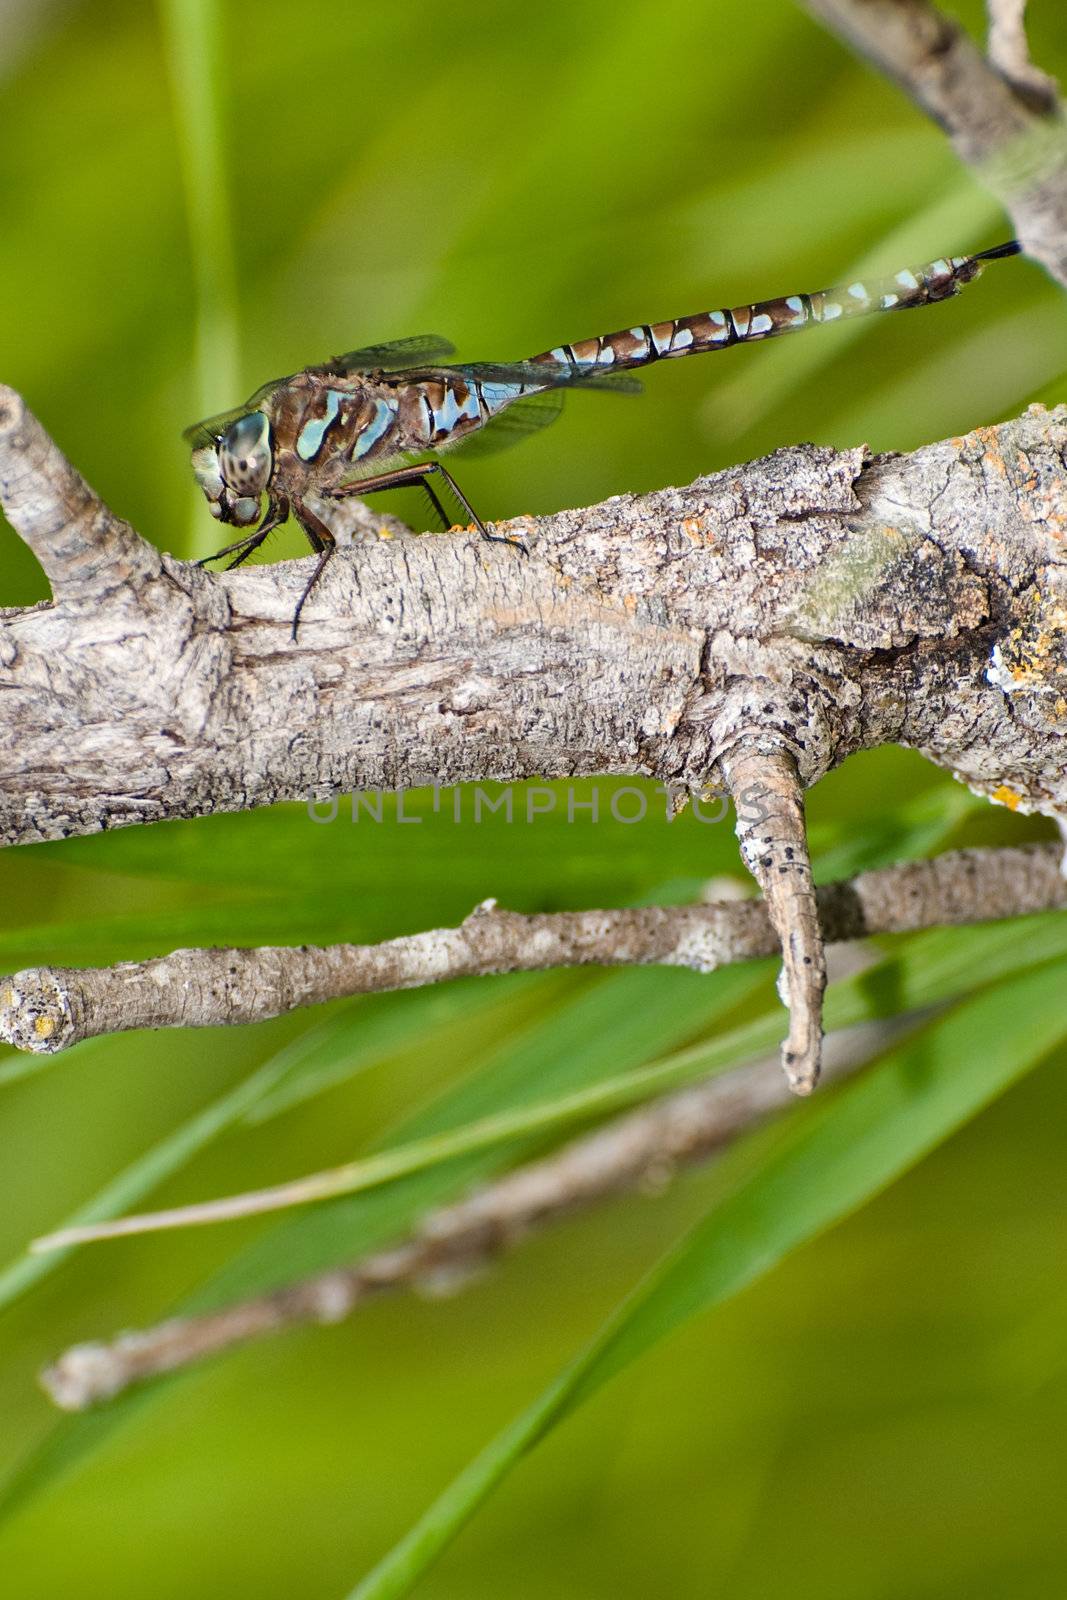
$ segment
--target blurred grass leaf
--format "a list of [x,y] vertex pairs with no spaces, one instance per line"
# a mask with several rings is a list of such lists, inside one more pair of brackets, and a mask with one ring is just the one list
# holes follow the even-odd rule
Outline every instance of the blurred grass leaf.
[[[614,1375],[690,1318],[738,1292],[789,1253],[871,1199],[1042,1059],[1067,1034],[1061,964],[1042,966],[960,1005],[890,1051],[878,1067],[831,1098],[811,1117],[795,1120],[784,1138],[768,1138],[765,1160],[758,1162],[613,1318],[587,1351],[463,1471],[380,1564],[352,1590],[348,1600],[394,1600],[410,1592],[427,1568],[503,1478],[545,1435]],[[1005,1013],[1021,1019],[1017,1031],[1002,1028]]]
[[[1062,990],[1067,944],[1067,915],[1050,913],[1013,922],[898,936],[892,953],[872,968],[831,986],[827,992],[827,1025],[832,1028],[925,1008],[984,987],[1000,1005],[1016,977],[1024,994],[1030,969]],[[504,1152],[475,1146],[470,1155],[424,1166],[375,1194],[349,1196],[285,1220],[245,1248],[206,1285],[175,1310],[188,1315],[360,1255],[398,1234],[434,1204],[500,1168]],[[524,1130],[518,1117],[510,1133],[543,1131],[548,1115],[537,1099],[554,1079],[574,1082],[581,1075],[594,1076],[617,1049],[625,1028],[601,1043],[601,1054],[574,1053],[575,1040],[564,1013],[530,1029],[522,1053],[514,1042],[468,1081],[446,1094],[397,1132],[392,1148],[429,1130],[458,1130],[458,1141],[487,1105],[528,1103],[535,1108]],[[781,1014],[775,1011],[718,1039],[683,1050],[661,1062],[603,1081],[586,1092],[584,1112],[627,1104],[763,1053],[781,1037]],[[66,1419],[12,1471],[0,1495],[0,1516],[6,1517],[37,1495],[110,1436],[106,1416],[91,1415]],[[107,1408],[116,1427],[141,1411],[145,1396]],[[752,975],[736,967],[701,982],[732,980],[734,1000]],[[651,1005],[621,1012],[617,1002],[607,1013],[623,1019],[656,1013]],[[1012,1034],[1001,1027],[997,1059],[1010,1053]],[[663,975],[650,970],[618,975],[649,982]],[[441,1149],[428,1132],[422,1154]],[[590,1010],[579,1004],[579,1030]],[[146,1394],[163,1391],[157,1383]]]
[[[239,371],[237,291],[228,185],[227,144],[223,136],[224,64],[227,31],[224,8],[212,0],[159,0],[178,136],[196,296],[196,419],[238,403]],[[212,526],[203,519],[202,496],[193,490],[194,512],[192,527],[194,542]]]
[[[455,1127],[391,1147],[368,1157],[237,1199],[256,1202],[258,1214],[364,1192],[474,1154],[546,1134],[557,1137],[595,1118],[607,1116],[774,1049],[785,1025],[778,1008],[731,1034],[644,1066],[596,1080],[591,1086],[528,1102],[524,1092],[504,1110],[470,1118]],[[986,928],[959,930],[946,945],[941,929],[928,938],[919,935],[898,961],[891,956],[830,988],[826,1003],[827,1026],[847,1026],[943,1002],[1019,966],[1028,967],[1041,958],[1067,956],[1067,919],[1057,912],[1035,919],[1020,919]],[[547,1052],[558,1052],[572,1081],[578,1061],[585,1079],[602,1063],[645,1058],[651,1041],[663,1045],[667,1026],[664,1009],[647,1001],[663,981],[654,973],[628,972],[606,978],[533,1031]],[[683,1012],[678,994],[670,1015],[674,1028],[689,1032],[710,1003],[714,1011],[754,990],[766,962],[725,969],[714,991],[694,984],[688,998],[696,1003],[691,1014]],[[160,1226],[186,1226],[223,1219],[192,1214],[157,1219]],[[500,1097],[504,1073],[497,1071],[483,1077],[494,1101]],[[1038,921],[1033,942],[1016,943],[1026,921]],[[508,1052],[512,1080],[523,1051],[512,1044]],[[542,1092],[544,1078],[528,1078]]]

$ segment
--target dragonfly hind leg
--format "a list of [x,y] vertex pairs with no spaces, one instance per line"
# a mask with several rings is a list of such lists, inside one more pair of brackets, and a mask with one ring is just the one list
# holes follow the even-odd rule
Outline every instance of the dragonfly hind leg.
[[488,541],[504,544],[528,554],[525,542],[489,532],[454,479],[441,462],[435,460],[414,464],[356,480],[326,491],[332,499],[347,496],[363,496],[389,489],[417,485],[423,488],[444,525],[449,526],[448,518],[440,499],[429,480],[432,473],[439,473],[481,536]]

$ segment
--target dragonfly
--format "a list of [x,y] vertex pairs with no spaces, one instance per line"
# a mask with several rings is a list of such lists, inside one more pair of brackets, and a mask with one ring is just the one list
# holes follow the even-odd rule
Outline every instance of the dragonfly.
[[265,384],[241,406],[186,429],[195,477],[216,520],[248,531],[204,561],[229,558],[228,571],[248,559],[273,530],[293,515],[319,559],[297,603],[290,633],[294,642],[304,605],[337,548],[335,534],[308,502],[366,495],[413,484],[421,486],[444,527],[450,523],[435,484],[445,484],[483,538],[525,550],[523,543],[490,533],[439,456],[483,431],[491,444],[508,443],[556,420],[566,391],[575,388],[638,392],[641,385],[627,374],[658,361],[690,356],[872,313],[910,309],[953,297],[991,261],[1020,253],[1020,244],[1015,240],[975,254],[940,258],[920,267],[812,293],[799,293],[628,328],[558,346],[523,361],[442,365],[455,349],[448,340],[431,334],[355,350]]

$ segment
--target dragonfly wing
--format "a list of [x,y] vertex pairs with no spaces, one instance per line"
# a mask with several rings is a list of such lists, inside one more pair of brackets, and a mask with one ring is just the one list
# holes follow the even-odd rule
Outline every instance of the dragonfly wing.
[[495,415],[479,430],[456,440],[455,445],[466,456],[480,456],[496,453],[551,425],[562,414],[566,390],[573,386],[623,394],[641,393],[642,385],[625,373],[592,372],[576,377],[569,376],[560,381],[552,368],[543,364],[523,362],[503,364],[478,364],[458,369],[467,377],[485,385],[487,390],[517,388],[522,384],[544,384],[547,378],[550,386],[516,399]]
[[395,371],[435,362],[456,352],[453,344],[442,336],[434,334],[425,334],[362,348],[336,356],[325,362],[319,370],[338,376],[361,372],[384,371]]
[[548,363],[521,361],[506,363],[475,363],[457,368],[464,376],[492,384],[521,384],[560,388],[587,388],[620,394],[635,395],[643,392],[642,383],[628,372],[613,372],[609,369],[588,368],[584,370]]
[[258,389],[241,405],[203,420],[183,430],[183,438],[195,446],[215,443],[233,422],[257,409],[265,399],[280,387],[291,381],[291,375],[264,384]]
[[520,442],[532,433],[538,432],[554,423],[563,411],[564,395],[560,387],[529,395],[517,400],[493,417],[480,429],[457,440],[455,446],[466,458],[493,454]]

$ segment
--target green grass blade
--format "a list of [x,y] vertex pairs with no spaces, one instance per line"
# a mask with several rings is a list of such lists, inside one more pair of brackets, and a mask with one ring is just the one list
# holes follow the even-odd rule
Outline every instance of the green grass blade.
[[[241,1199],[251,1215],[365,1192],[468,1156],[549,1134],[557,1138],[579,1125],[618,1112],[742,1061],[773,1050],[783,1033],[784,1016],[777,1010],[709,1043],[700,1044],[650,1064],[602,1078],[585,1087],[494,1112],[355,1161]],[[1003,975],[1015,965],[1032,966],[1038,951],[1025,939],[1017,943],[1017,922],[959,932],[946,944],[941,929],[909,951],[902,970],[892,958],[829,989],[826,1010],[829,1026],[846,1026],[939,1003]],[[610,1018],[624,1018],[628,1034],[637,1026],[632,1008],[619,1003],[618,990],[635,977],[628,973],[600,986],[605,993],[582,997],[597,1005],[597,1033],[608,1027]],[[148,1216],[132,1232],[226,1220],[185,1209]],[[1045,923],[1046,952],[1054,957],[1067,952],[1067,917],[1056,912],[1035,920]],[[84,1241],[64,1239],[62,1229],[57,1235],[57,1248]],[[1014,963],[1007,942],[1020,952]]]
[[[967,1001],[891,1051],[877,1069],[792,1126],[791,1137],[769,1141],[766,1159],[747,1174],[616,1315],[585,1354],[473,1461],[381,1563],[350,1594],[347,1600],[395,1600],[408,1592],[499,1482],[549,1430],[623,1368],[690,1318],[732,1295],[775,1266],[789,1252],[848,1215],[895,1180],[1045,1056],[1067,1033],[1061,966],[1047,965]],[[1015,1019],[1011,1030],[1003,1028],[1006,1015]]]
[[[189,423],[240,401],[237,294],[230,207],[226,179],[226,143],[223,136],[223,58],[225,30],[221,7],[213,0],[159,0],[173,97],[196,293],[196,417],[188,418]],[[196,515],[191,527],[195,541],[211,526],[197,492]]]
[[[288,1070],[290,1050],[285,1048],[134,1161],[69,1217],[63,1227],[77,1227],[106,1220],[118,1215],[172,1175],[249,1110]],[[68,1248],[46,1255],[22,1254],[0,1272],[0,1309],[9,1304],[56,1267],[71,1253]]]

